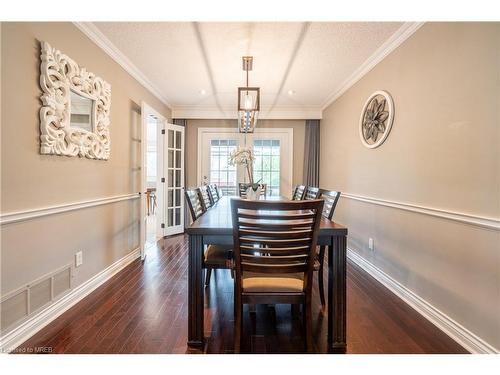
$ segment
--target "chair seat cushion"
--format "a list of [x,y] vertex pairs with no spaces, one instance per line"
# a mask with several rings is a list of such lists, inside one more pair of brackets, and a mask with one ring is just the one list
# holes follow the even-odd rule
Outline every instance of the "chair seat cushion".
[[263,274],[261,273],[243,272],[242,283],[242,288],[244,292],[260,292],[264,293],[273,292],[303,292],[303,273],[297,273],[275,274],[267,273]]
[[217,245],[209,245],[205,251],[204,258],[205,264],[215,266],[227,267],[231,258],[232,248],[231,244],[227,246]]

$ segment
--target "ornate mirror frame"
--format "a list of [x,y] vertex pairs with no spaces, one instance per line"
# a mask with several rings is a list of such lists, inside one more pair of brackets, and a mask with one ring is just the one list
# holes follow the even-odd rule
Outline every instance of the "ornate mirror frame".
[[[392,128],[394,117],[394,103],[391,95],[386,91],[376,91],[372,94],[371,94],[365,103],[362,110],[359,122],[359,134],[361,141],[365,147],[373,149],[381,145],[387,138]],[[378,97],[380,101],[376,101]]]
[[[110,121],[109,117],[111,101],[111,86],[101,78],[86,70],[60,51],[54,48],[48,42],[41,42],[40,86],[43,92],[41,96],[42,106],[40,110],[40,153],[70,156],[77,156],[93,159],[107,160],[110,156],[110,140],[109,127]],[[94,101],[93,109],[93,132],[70,126],[71,108],[71,91]]]

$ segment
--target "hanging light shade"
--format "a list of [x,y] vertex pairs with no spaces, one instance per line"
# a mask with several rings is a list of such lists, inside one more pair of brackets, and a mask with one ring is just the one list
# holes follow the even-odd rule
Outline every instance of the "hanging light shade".
[[252,70],[253,60],[253,56],[243,56],[243,70],[246,71],[246,87],[238,87],[238,124],[239,132],[244,133],[252,133],[254,130],[257,123],[258,115],[260,108],[260,88],[256,87],[249,87],[248,80],[248,72]]

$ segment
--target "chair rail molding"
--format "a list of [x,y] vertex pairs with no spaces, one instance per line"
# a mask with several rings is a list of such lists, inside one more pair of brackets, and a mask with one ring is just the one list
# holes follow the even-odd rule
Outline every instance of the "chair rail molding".
[[67,212],[87,208],[123,201],[140,198],[140,193],[133,193],[131,194],[120,195],[84,201],[75,202],[59,205],[50,206],[14,212],[9,212],[0,214],[0,225],[4,225],[8,224],[42,217]]
[[347,257],[353,262],[360,267],[402,300],[414,309],[425,318],[471,353],[482,354],[498,354],[500,351],[438,309],[384,272],[355,252],[353,248],[347,247]]
[[349,199],[376,205],[388,207],[435,217],[454,221],[492,230],[500,230],[500,218],[487,217],[460,212],[446,210],[439,208],[427,207],[408,203],[393,201],[370,197],[347,193],[342,193],[340,198]]

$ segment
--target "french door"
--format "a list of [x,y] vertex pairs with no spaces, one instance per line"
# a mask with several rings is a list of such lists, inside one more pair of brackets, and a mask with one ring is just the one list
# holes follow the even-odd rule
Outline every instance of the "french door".
[[164,236],[182,233],[184,230],[184,151],[185,127],[167,123],[165,125],[164,150],[166,150],[164,163],[164,176],[161,180],[164,186],[164,200],[165,204],[164,213]]
[[[184,201],[183,197],[184,191],[184,127],[170,124],[162,116],[146,103],[141,102],[141,122],[140,139],[141,151],[139,155],[141,176],[139,189],[141,193],[140,206],[140,231],[139,236],[141,255],[141,259],[145,259],[146,251],[147,202],[148,196],[148,185],[148,174],[155,177],[155,192],[157,205],[156,212],[156,236],[161,237],[184,232]],[[149,141],[147,134],[148,123],[152,116],[155,120],[157,133],[155,139],[155,153],[150,153],[148,149]],[[156,173],[152,170],[156,163]],[[147,165],[149,165],[149,171],[147,174]]]
[[229,166],[228,161],[229,154],[239,147],[251,148],[255,156],[255,162],[253,166],[254,182],[259,182],[267,184],[267,195],[289,196],[292,184],[293,148],[293,129],[257,129],[253,134],[241,134],[236,129],[222,128],[199,128],[198,133],[198,185],[216,183],[222,190],[225,195],[237,195],[237,187],[239,182],[248,182],[248,176],[243,166]]

